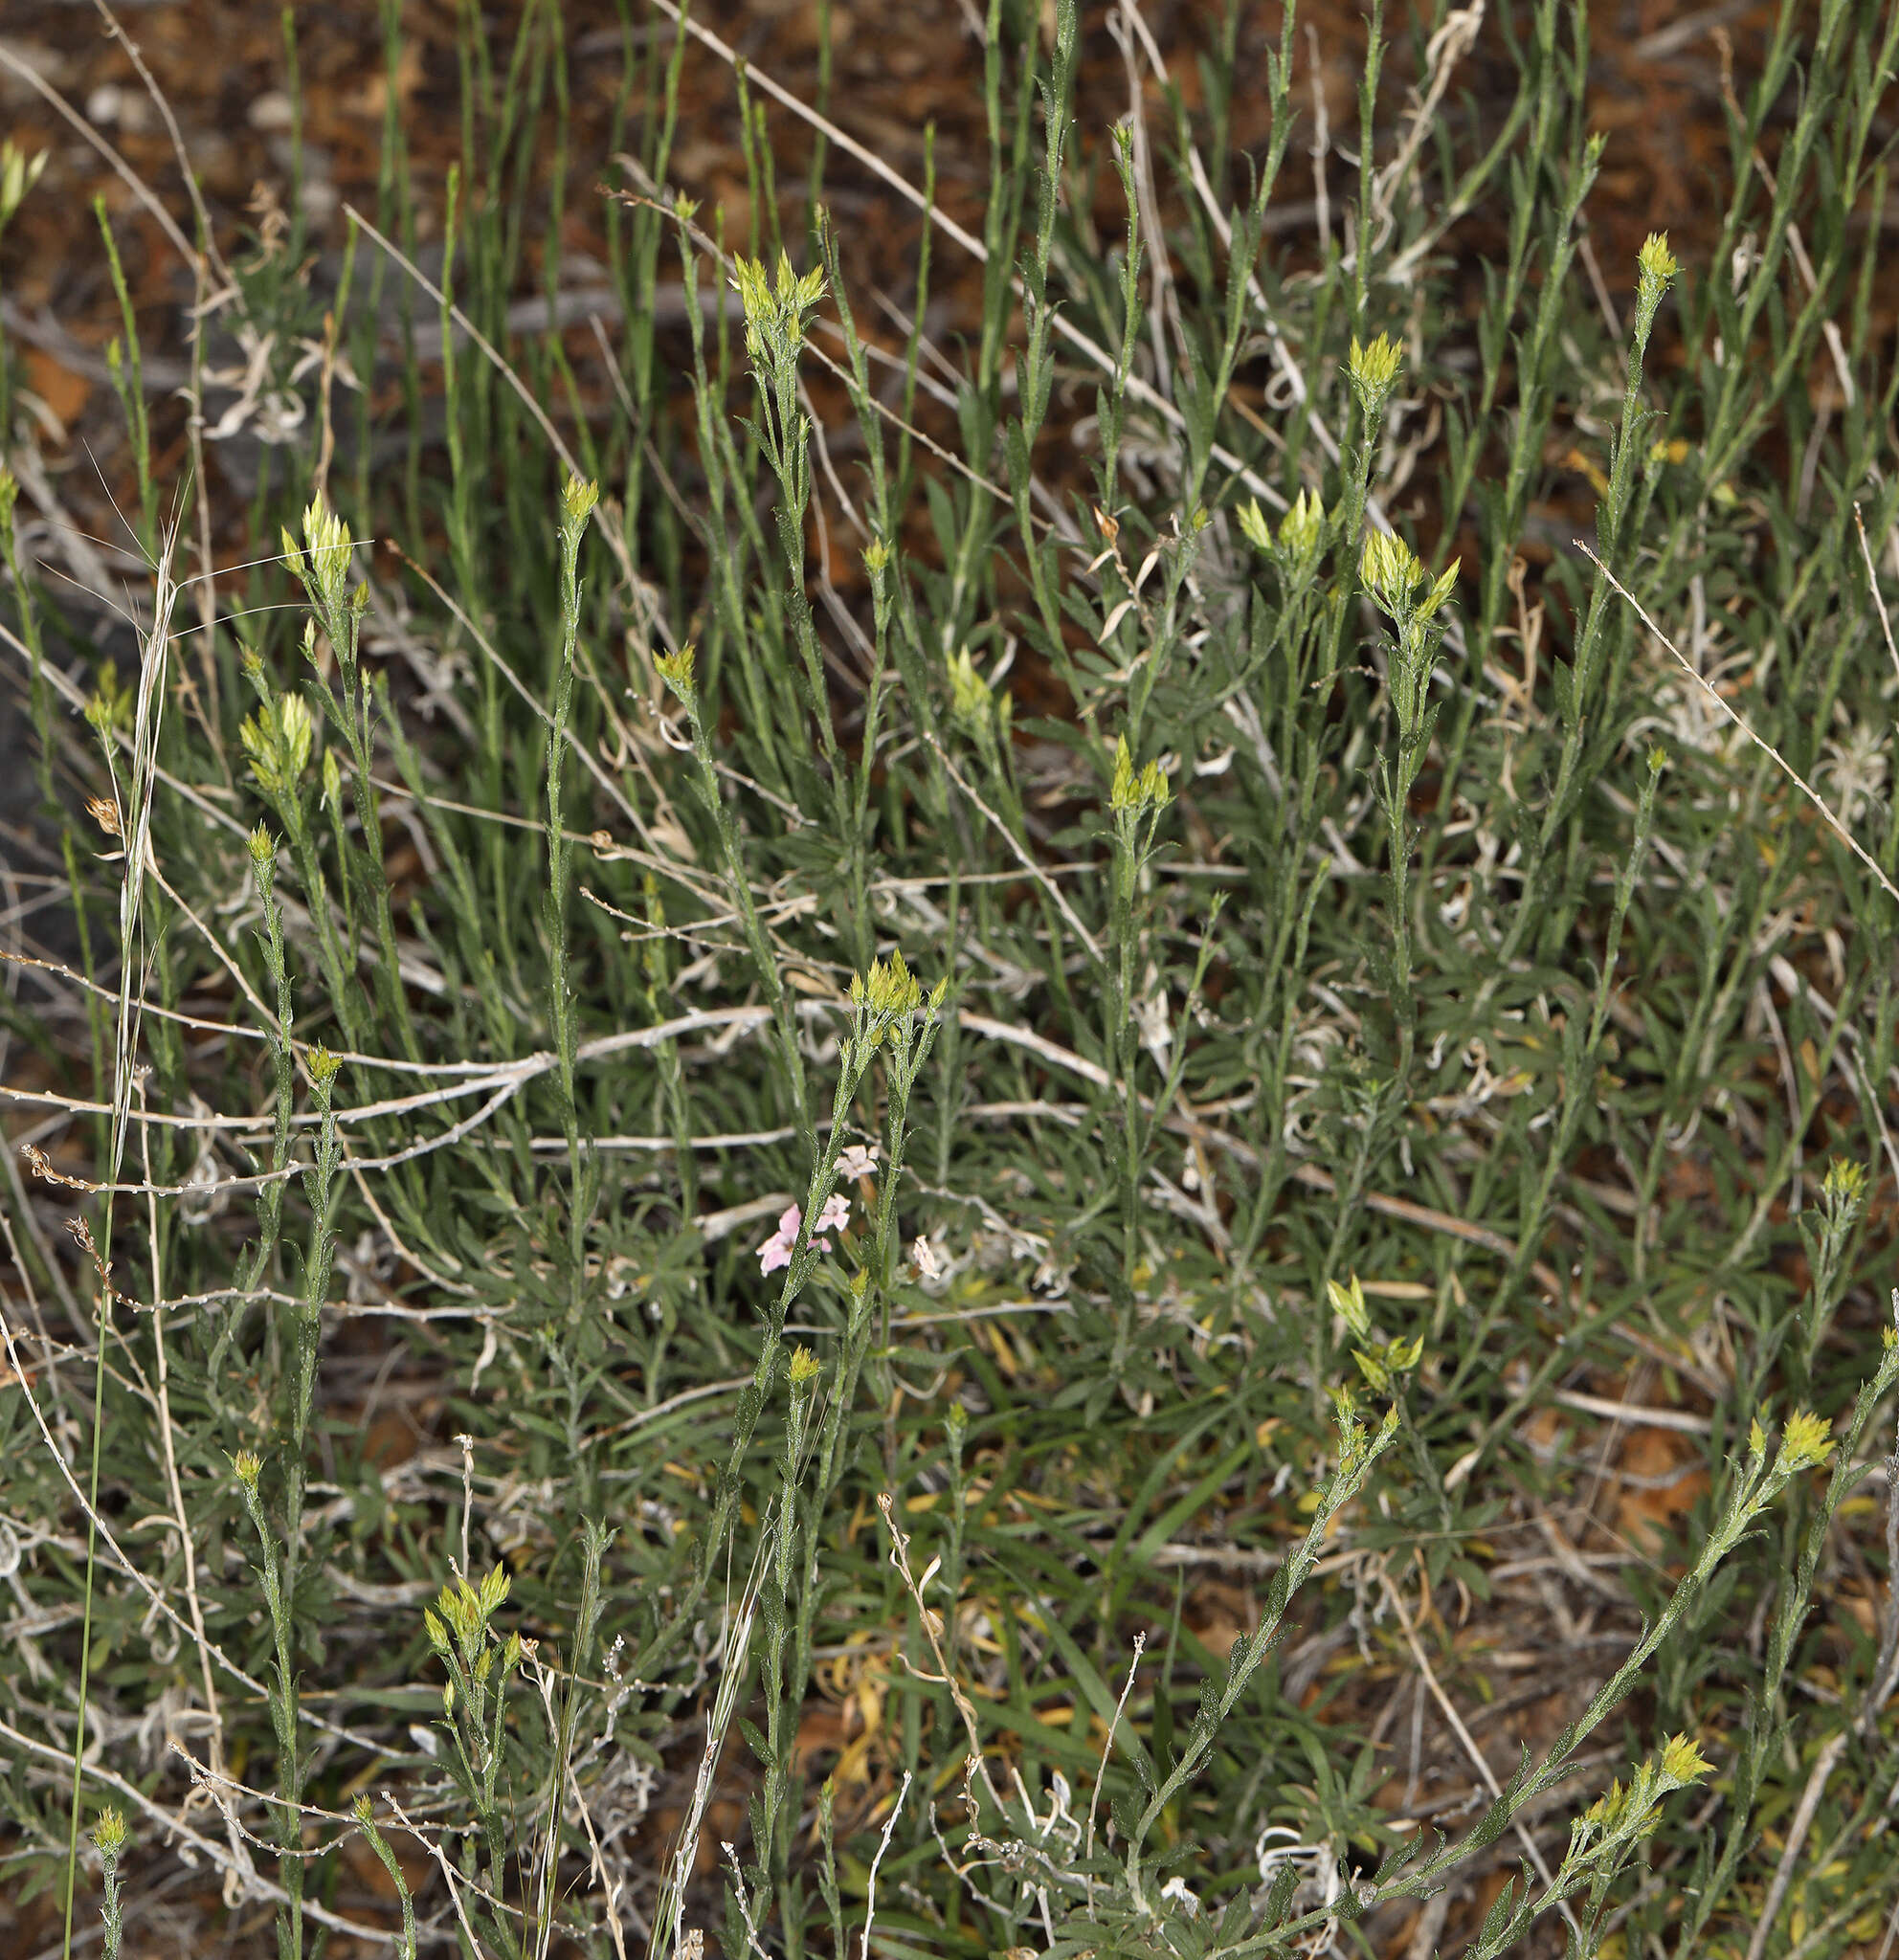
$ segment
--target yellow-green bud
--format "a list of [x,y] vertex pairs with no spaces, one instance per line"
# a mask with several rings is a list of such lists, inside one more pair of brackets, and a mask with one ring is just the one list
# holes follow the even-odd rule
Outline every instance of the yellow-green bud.
[[292,795],[309,761],[314,739],[314,725],[307,706],[301,694],[286,694],[270,701],[240,724],[239,734],[257,781],[270,795]]
[[1791,1476],[1822,1464],[1831,1453],[1833,1446],[1828,1421],[1817,1414],[1801,1411],[1789,1417],[1775,1468],[1783,1474]]
[[747,323],[762,325],[771,316],[772,309],[769,277],[763,261],[741,255],[734,256],[731,287],[740,297]]
[[1677,1734],[1666,1741],[1662,1752],[1661,1769],[1663,1778],[1673,1788],[1682,1788],[1693,1783],[1709,1771],[1712,1765],[1701,1754],[1695,1742],[1685,1734]]
[[1369,345],[1361,344],[1355,336],[1352,341],[1348,364],[1349,377],[1368,423],[1377,416],[1396,383],[1401,363],[1401,350],[1397,343],[1381,332]]
[[232,1459],[234,1474],[248,1492],[255,1494],[261,1472],[261,1460],[256,1452],[249,1449],[240,1449]]
[[1162,808],[1169,799],[1166,776],[1157,761],[1151,761],[1136,773],[1125,735],[1118,738],[1109,799],[1110,810],[1117,814],[1140,814]]
[[292,781],[300,778],[308,763],[313,744],[314,728],[308,707],[301,694],[285,694],[278,703],[279,733],[285,768]]
[[109,1864],[115,1863],[123,1851],[127,1838],[127,1828],[123,1815],[116,1807],[108,1806],[101,1812],[92,1831],[93,1840],[102,1859]]
[[581,479],[577,475],[569,478],[563,488],[563,521],[570,532],[577,533],[598,502],[599,492],[597,482]]
[[1849,1160],[1837,1158],[1832,1161],[1822,1183],[1822,1195],[1829,1205],[1845,1212],[1857,1212],[1863,1198],[1866,1182],[1866,1174],[1863,1166]]
[[949,664],[952,718],[969,733],[979,734],[989,730],[992,703],[992,691],[988,682],[976,667],[968,649],[962,649],[950,657]]
[[1415,610],[1415,616],[1421,620],[1430,618],[1455,589],[1461,567],[1461,557],[1452,560],[1430,589],[1419,602]]
[[1257,500],[1250,500],[1236,509],[1235,516],[1241,534],[1255,548],[1262,552],[1270,552],[1273,548],[1273,539],[1270,526]]
[[303,517],[304,539],[307,547],[309,579],[332,603],[340,599],[348,575],[351,548],[346,527],[319,494],[306,508]]
[[662,681],[690,712],[694,710],[696,701],[695,679],[695,649],[691,643],[685,643],[675,653],[659,653],[654,656],[655,668]]
[[477,1604],[480,1616],[485,1622],[508,1597],[511,1582],[510,1577],[504,1566],[498,1562],[484,1576],[480,1584]]
[[1665,233],[1650,233],[1638,254],[1639,281],[1642,288],[1654,288],[1657,298],[1679,273],[1679,262],[1670,250]]
[[1408,1342],[1399,1337],[1369,1349],[1353,1349],[1353,1359],[1374,1393],[1386,1396],[1412,1372],[1421,1356],[1422,1337],[1418,1335]]
[[10,139],[0,143],[0,228],[10,221],[46,167],[50,151],[43,149],[29,156],[24,148]]
[[1605,1833],[1613,1831],[1619,1821],[1626,1800],[1626,1794],[1619,1779],[1615,1779],[1607,1792],[1597,1798],[1584,1815],[1584,1822],[1595,1826]]
[[1353,1273],[1346,1285],[1332,1279],[1327,1281],[1329,1299],[1334,1310],[1344,1321],[1354,1338],[1364,1341],[1371,1336],[1372,1326],[1359,1278]]
[[1367,536],[1361,558],[1361,581],[1382,609],[1396,617],[1408,617],[1413,610],[1413,595],[1426,574],[1424,568],[1403,539],[1385,531],[1374,530]]
[[1316,558],[1323,537],[1325,511],[1319,496],[1308,489],[1303,489],[1295,498],[1281,521],[1278,537],[1278,547],[1282,558],[1289,562],[1303,562]]
[[852,979],[851,991],[852,1000],[879,1015],[893,1015],[914,1012],[923,1000],[921,986],[910,973],[900,949],[893,952],[889,961],[874,960],[868,975]]
[[123,687],[116,667],[106,663],[101,670],[96,689],[86,703],[85,719],[102,736],[114,728],[128,725],[134,709],[134,695]]
[[821,1366],[814,1354],[808,1348],[800,1347],[793,1351],[788,1370],[790,1383],[794,1388],[801,1387],[815,1378],[821,1371]]

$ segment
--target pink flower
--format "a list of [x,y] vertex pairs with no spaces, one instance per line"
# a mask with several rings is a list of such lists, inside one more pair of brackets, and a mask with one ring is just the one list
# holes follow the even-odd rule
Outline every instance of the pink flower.
[[[762,1274],[767,1275],[789,1266],[802,1221],[801,1208],[794,1202],[781,1214],[776,1232],[758,1250]],[[814,1226],[812,1242],[829,1251],[828,1234],[844,1226],[849,1218],[849,1201],[841,1195],[834,1194],[823,1207]]]

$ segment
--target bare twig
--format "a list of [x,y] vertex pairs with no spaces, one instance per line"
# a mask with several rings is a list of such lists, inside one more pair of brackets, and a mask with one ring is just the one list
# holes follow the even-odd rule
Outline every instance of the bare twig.
[[1654,636],[1729,721],[1775,763],[1814,806],[1824,822],[1870,872],[1888,896],[1899,901],[1899,889],[1811,786],[1786,761],[1775,747],[1756,733],[1749,724],[1691,664],[1586,542],[1575,540],[1575,547],[1596,566],[1614,590],[1627,602]]

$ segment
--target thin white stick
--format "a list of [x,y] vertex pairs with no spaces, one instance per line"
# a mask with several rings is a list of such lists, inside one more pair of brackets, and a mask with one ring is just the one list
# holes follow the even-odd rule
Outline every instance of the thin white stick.
[[[981,264],[989,263],[988,248],[873,152],[797,98],[760,68],[747,64],[747,83],[771,96],[881,179]],[[1217,444],[1208,453],[1254,494],[1280,510],[1286,506],[1276,487],[1255,474],[1236,454]],[[1106,374],[1117,372],[1116,358],[1058,311],[1051,321],[1054,331]],[[730,66],[736,67],[741,59],[733,49],[690,16],[682,16],[673,0],[652,0],[655,7]],[[1175,430],[1186,433],[1187,418],[1173,403],[1139,375],[1128,376],[1127,391],[1161,415]],[[1023,290],[1019,278],[1011,281],[1017,292]]]
[[[1094,1852],[1095,1821],[1108,1760],[1111,1754],[1115,1733],[1130,1694],[1144,1651],[1146,1636],[1144,1631],[1135,1633],[1129,1668],[1104,1745],[1087,1814],[1084,1857],[1091,1860]],[[1088,1888],[1092,1899],[1092,1875]]]
[[1893,634],[1887,608],[1878,587],[1877,576],[1867,542],[1860,504],[1856,501],[1853,507],[1855,523],[1863,558],[1866,570],[1868,589],[1880,619],[1886,643],[1896,673],[1899,673],[1899,646],[1895,646]]
[[912,1772],[906,1770],[894,1802],[869,1870],[866,1894],[866,1916],[861,1934],[860,1960],[869,1960],[871,1933],[874,1920],[877,1878],[881,1863],[891,1843],[897,1819],[912,1780]]
[[952,780],[997,832],[1017,858],[1050,898],[1096,964],[1102,964],[1101,948],[1058,886],[1044,873],[1003,820],[963,778],[933,733],[927,728],[922,731],[925,739],[936,753]]
[[[1408,1646],[1422,1678],[1466,1754],[1479,1772],[1493,1798],[1501,1798],[1504,1793],[1498,1780],[1431,1667],[1400,1594],[1381,1567],[1378,1574],[1396,1613]],[[1553,1891],[1554,1880],[1540,1850],[1520,1817],[1512,1816],[1511,1827],[1546,1887]],[[1580,1939],[1580,1930],[1564,1900],[1555,1901],[1572,1931]]]
[[1786,1833],[1785,1842],[1765,1900],[1756,1918],[1746,1960],[1761,1960],[1775,1923],[1786,1896],[1798,1857],[1824,1791],[1849,1739],[1849,1732],[1843,1729],[1829,1738],[1818,1755]]
[[[168,1836],[184,1842],[221,1871],[235,1873],[245,1886],[247,1894],[287,1904],[288,1892],[253,1868],[247,1874],[235,1864],[226,1848],[193,1831],[183,1819],[167,1811],[136,1784],[95,1763],[87,1764],[84,1773],[89,1782],[110,1789],[135,1810],[147,1816]],[[306,1899],[303,1909],[310,1918],[355,1938],[373,1943],[393,1944],[400,1935],[386,1928],[359,1924]],[[70,1768],[70,1752],[53,1747],[0,1721],[0,1742],[24,1754]]]
[[1634,597],[1586,543],[1575,539],[1575,544],[1636,612],[1650,632],[1721,711],[1754,745],[1764,752],[1811,801],[1826,824],[1873,875],[1887,894],[1899,902],[1899,889],[1851,834],[1844,824],[1770,743],[1766,742],[1705,678],[1691,664]]
[[[143,1570],[127,1556],[108,1525],[88,1499],[65,1455],[54,1437],[18,1352],[11,1323],[0,1313],[0,1345],[4,1343],[14,1384],[20,1387],[47,1450],[87,1521],[97,1528],[100,1543],[110,1559],[184,1638],[194,1638],[192,1629]],[[225,1673],[267,1704],[269,1691],[263,1683],[231,1659],[214,1640],[206,1640],[206,1649]],[[381,1754],[384,1746],[373,1738],[330,1723],[313,1714],[307,1717],[313,1726],[373,1754]],[[85,1773],[96,1776],[99,1772],[89,1766]],[[70,1754],[60,1758],[70,1766]]]

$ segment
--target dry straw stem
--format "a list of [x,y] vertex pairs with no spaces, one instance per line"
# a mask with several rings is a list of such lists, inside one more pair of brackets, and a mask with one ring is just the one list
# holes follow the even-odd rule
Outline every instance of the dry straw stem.
[[[1591,561],[1615,591],[1633,609],[1643,624],[1714,705],[1753,743],[1771,759],[1812,803],[1825,823],[1870,872],[1888,895],[1899,902],[1899,889],[1813,788],[1793,768],[1774,746],[1763,739],[1676,647],[1642,605],[1586,543],[1575,539],[1575,546]],[[1885,610],[1882,602],[1879,609],[1884,622]]]

